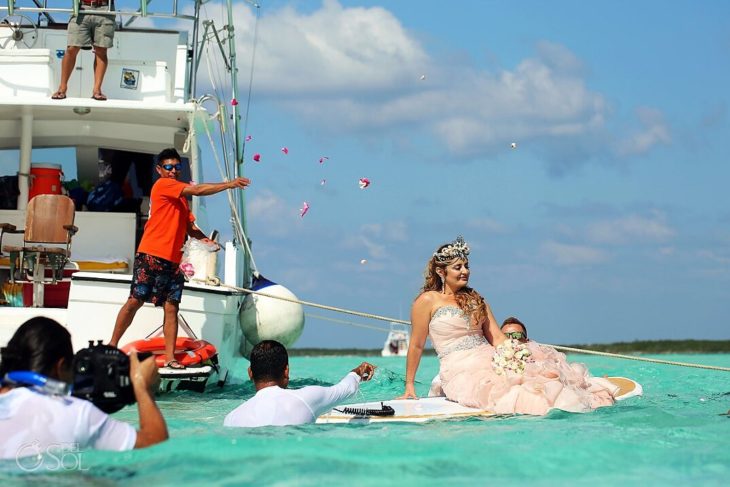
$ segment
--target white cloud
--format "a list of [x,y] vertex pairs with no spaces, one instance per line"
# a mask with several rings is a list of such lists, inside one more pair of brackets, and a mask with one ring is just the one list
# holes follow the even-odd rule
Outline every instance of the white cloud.
[[297,209],[290,206],[282,199],[271,191],[265,190],[258,192],[247,203],[247,211],[248,217],[251,222],[255,222],[258,230],[269,235],[278,236],[285,236],[289,234],[292,228],[292,224],[297,214]]
[[676,232],[666,223],[664,213],[654,212],[648,217],[637,215],[630,215],[626,217],[596,222],[590,225],[587,230],[587,236],[592,242],[606,244],[624,244],[642,242],[664,242],[674,237]]
[[722,254],[712,250],[705,249],[698,251],[698,255],[700,258],[708,260],[716,264],[725,265],[730,264],[730,256]]
[[556,264],[568,266],[592,264],[600,263],[605,261],[609,258],[605,251],[596,248],[581,245],[565,244],[553,241],[546,241],[541,246],[541,251],[551,259],[553,259]]
[[[324,0],[321,7],[302,12],[291,6],[263,11],[257,28],[258,36],[254,43],[255,15],[250,7],[241,2],[234,6],[240,81],[245,84],[250,68],[252,49],[256,45],[253,89],[256,99],[269,98],[308,126],[333,133],[357,133],[364,137],[375,135],[402,139],[404,130],[414,137],[435,138],[455,160],[489,156],[507,150],[510,142],[517,140],[539,153],[546,160],[551,174],[560,174],[590,159],[607,155],[629,156],[646,152],[657,144],[671,142],[669,131],[659,111],[646,108],[636,110],[642,129],[616,145],[604,123],[612,111],[604,96],[588,87],[583,62],[565,46],[547,41],[537,42],[534,54],[509,69],[484,69],[462,64],[451,58],[435,59],[392,12],[383,7],[345,7],[336,0]],[[208,5],[208,11],[218,11],[214,5]]]
[[652,147],[658,144],[662,144],[669,145],[672,140],[669,127],[663,115],[660,111],[651,108],[641,107],[636,110],[638,119],[644,128],[619,143],[617,147],[618,154],[622,156],[641,154],[648,152]]
[[395,242],[406,242],[408,239],[407,225],[401,221],[376,223],[362,225],[358,234],[351,235],[343,241],[344,248],[359,249],[364,248],[368,258],[383,260],[392,257],[392,253],[389,249],[389,244]]
[[465,223],[468,227],[487,232],[493,234],[504,234],[508,232],[508,229],[505,225],[498,221],[490,218],[477,218],[469,220]]
[[[333,130],[384,130],[405,124],[415,125],[441,139],[452,153],[466,156],[492,152],[506,142],[546,136],[553,137],[576,136],[602,126],[607,109],[603,96],[588,89],[582,76],[582,62],[564,46],[547,42],[538,43],[535,57],[523,60],[514,70],[484,71],[461,65],[450,65],[451,61],[433,59],[392,13],[384,8],[343,7],[335,0],[325,0],[321,8],[309,13],[301,13],[290,7],[266,13],[260,20],[253,88],[257,94],[274,98],[306,120]],[[245,6],[236,6],[239,62],[242,73],[248,72],[254,21],[252,12]],[[427,72],[425,81],[419,78]]]
[[[290,7],[268,12],[260,20],[255,69],[255,87],[258,92],[297,97],[308,94],[346,93],[349,97],[358,92],[378,92],[400,86],[410,80],[414,84],[418,83],[421,72],[428,64],[428,57],[419,44],[407,33],[398,19],[389,11],[380,7],[365,8],[359,7],[345,8],[334,0],[325,0],[321,8],[309,13],[301,13]],[[248,7],[239,4],[236,9],[238,31],[237,48],[242,54],[251,52],[254,19]],[[242,72],[247,72],[247,55],[241,57]]]

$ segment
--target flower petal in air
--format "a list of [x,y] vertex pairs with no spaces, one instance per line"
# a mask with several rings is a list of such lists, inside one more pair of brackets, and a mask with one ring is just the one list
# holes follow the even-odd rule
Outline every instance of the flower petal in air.
[[252,140],[252,136],[251,135],[247,135],[245,138],[245,141],[248,142]]
[[259,153],[255,153],[252,158],[254,162],[260,162],[261,156]]
[[325,163],[323,162],[327,160],[330,158],[326,156],[322,156],[321,158],[320,156],[319,162],[320,164]]
[[358,183],[360,188],[360,189],[364,189],[368,187],[371,184],[369,179],[367,178],[360,178]]
[[282,147],[280,151],[286,155],[289,153],[289,149],[286,147]]
[[305,200],[302,205],[302,208],[300,208],[300,217],[304,217],[305,215],[308,211],[310,207],[310,206]]

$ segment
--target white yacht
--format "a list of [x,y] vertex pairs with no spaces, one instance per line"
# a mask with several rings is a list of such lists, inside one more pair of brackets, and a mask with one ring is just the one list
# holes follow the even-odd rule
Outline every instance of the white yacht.
[[384,357],[395,356],[406,357],[408,351],[410,336],[409,329],[407,325],[391,322],[390,325],[390,330],[384,344],[380,355]]
[[[189,171],[181,179],[218,181],[243,174],[243,142],[241,138],[232,0],[227,0],[227,22],[201,18],[202,0],[156,2],[163,10],[153,12],[148,0],[111,2],[105,7],[115,16],[117,27],[102,90],[108,98],[105,102],[91,99],[94,55],[81,51],[64,100],[50,99],[58,85],[67,38],[66,23],[69,15],[79,10],[80,0],[55,1],[52,8],[46,0],[0,0],[0,157],[17,159],[17,169],[0,177],[0,283],[3,291],[0,312],[0,347],[6,343],[20,324],[33,316],[50,316],[69,328],[77,351],[91,340],[109,340],[118,311],[129,294],[133,257],[144,227],[150,189],[154,178],[154,155],[166,147],[175,147],[188,163]],[[207,381],[216,372],[219,383],[225,383],[233,358],[246,355],[261,339],[275,339],[289,346],[301,335],[305,317],[300,304],[246,292],[252,290],[296,300],[295,296],[285,288],[260,277],[251,256],[242,191],[228,193],[233,239],[225,244],[224,276],[207,275],[187,283],[180,307],[181,336],[212,343],[217,351],[214,359],[181,372],[162,369],[163,378]],[[29,232],[31,196],[96,188],[108,179],[127,189],[126,204],[114,211],[91,211],[78,200],[70,218],[77,232],[69,236],[70,255],[67,260],[31,250]],[[145,303],[120,344],[161,335],[162,311]],[[217,57],[228,87],[206,83],[197,73],[205,52]],[[41,149],[56,149],[70,155],[76,174],[74,187],[63,179],[61,164],[47,158],[55,152]],[[193,198],[192,207],[199,227],[209,231],[204,198]],[[58,210],[45,210],[45,215],[34,215],[47,226],[57,222]],[[20,252],[1,251],[13,247],[25,249]],[[202,153],[215,155],[203,161]]]

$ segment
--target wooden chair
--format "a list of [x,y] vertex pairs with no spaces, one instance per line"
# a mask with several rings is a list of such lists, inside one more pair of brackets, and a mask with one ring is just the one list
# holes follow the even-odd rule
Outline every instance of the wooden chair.
[[[63,270],[71,254],[71,239],[78,229],[74,224],[75,210],[73,200],[63,195],[47,194],[49,195],[39,195],[31,199],[26,210],[26,222],[25,229],[19,230],[14,225],[6,223],[0,224],[0,244],[5,233],[23,234],[23,246],[15,246],[7,245],[0,248],[10,254],[10,279],[14,284],[17,270],[20,277],[33,282],[33,307],[42,307],[44,299],[44,284],[49,283],[54,284],[63,277]],[[47,281],[45,277],[46,267],[52,271],[51,281]]]

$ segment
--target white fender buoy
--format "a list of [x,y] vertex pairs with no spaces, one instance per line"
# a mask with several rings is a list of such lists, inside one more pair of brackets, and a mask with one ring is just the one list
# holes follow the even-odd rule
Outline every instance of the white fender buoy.
[[[302,333],[304,325],[304,312],[301,304],[293,302],[255,294],[249,294],[245,299],[239,315],[239,323],[244,336],[239,350],[243,356],[248,357],[254,345],[264,340],[275,340],[281,343],[286,347],[293,345]],[[274,296],[278,296],[290,299],[298,299],[295,295],[285,287],[260,276],[255,278],[251,289]]]

